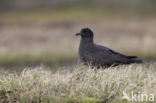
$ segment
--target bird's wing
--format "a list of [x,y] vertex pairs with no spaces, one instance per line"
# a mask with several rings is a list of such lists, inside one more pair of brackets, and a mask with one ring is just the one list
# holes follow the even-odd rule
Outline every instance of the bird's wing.
[[92,50],[88,50],[88,52],[86,52],[84,56],[89,60],[96,62],[94,63],[102,64],[106,64],[110,65],[115,64],[119,64],[123,63],[126,64],[124,63],[128,64],[129,60],[126,56],[123,55],[113,51],[114,50],[109,49],[109,48],[97,45],[94,45],[92,48]]
[[110,52],[108,53],[118,56],[116,55],[127,58],[129,57],[130,58],[138,58],[135,56],[126,56],[117,52],[115,52],[115,51],[103,46],[97,45],[96,45],[101,51],[105,51]]
[[135,59],[139,57],[135,56],[127,56],[117,52],[108,48],[103,46],[97,45],[98,48],[102,50],[100,51],[107,51],[112,54],[118,57],[122,58],[131,59]]

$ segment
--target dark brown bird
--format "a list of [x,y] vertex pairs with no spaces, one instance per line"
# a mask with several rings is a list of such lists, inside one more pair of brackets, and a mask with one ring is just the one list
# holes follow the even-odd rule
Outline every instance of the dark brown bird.
[[93,32],[88,28],[84,28],[79,32],[81,33],[77,33],[76,36],[81,36],[81,39],[79,47],[79,56],[81,61],[85,64],[91,64],[93,66],[103,67],[116,66],[122,64],[140,63],[143,63],[141,62],[143,61],[135,56],[126,56],[117,52],[114,51],[106,47],[99,45],[95,44],[93,40],[94,36]]

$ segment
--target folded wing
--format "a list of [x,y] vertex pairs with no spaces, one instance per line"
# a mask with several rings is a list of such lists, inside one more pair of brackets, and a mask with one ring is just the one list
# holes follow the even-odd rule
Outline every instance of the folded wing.
[[137,63],[141,63],[142,61],[135,56],[126,56],[122,54],[116,52],[106,47],[97,45],[94,45],[92,48],[92,50],[90,50],[84,54],[84,58],[85,58],[89,61],[96,65],[98,64],[104,66],[108,66],[115,65],[124,64]]

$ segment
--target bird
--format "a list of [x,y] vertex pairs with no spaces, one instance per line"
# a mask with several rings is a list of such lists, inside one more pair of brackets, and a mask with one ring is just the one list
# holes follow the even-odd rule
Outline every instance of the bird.
[[81,36],[81,38],[79,46],[79,52],[78,52],[80,60],[83,64],[88,65],[88,64],[92,66],[101,67],[105,67],[116,66],[125,64],[138,63],[142,63],[142,60],[136,56],[127,56],[117,52],[111,49],[110,49],[107,47],[100,45],[96,45],[98,44],[94,43],[94,34],[92,30],[88,28],[84,28],[78,33],[76,33],[76,36]]

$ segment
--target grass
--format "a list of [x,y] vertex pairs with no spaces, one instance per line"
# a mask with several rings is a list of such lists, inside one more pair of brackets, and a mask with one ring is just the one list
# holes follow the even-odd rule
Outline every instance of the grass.
[[[1,13],[0,16],[1,20],[0,21],[3,22],[7,23],[8,22],[37,22],[39,21],[40,22],[59,21],[66,21],[71,20],[69,21],[82,20],[88,20],[88,19],[90,20],[98,18],[102,16],[104,16],[102,12],[103,11],[100,11],[92,9],[86,9],[75,8],[71,9],[51,10],[50,9],[46,10],[36,10],[21,12]],[[93,17],[92,13],[95,14]],[[11,17],[13,18],[10,18]]]
[[[147,64],[137,65],[135,64],[126,66],[112,67],[104,70],[100,69],[98,70],[94,70],[89,67],[83,66],[79,64],[74,67],[65,68],[57,67],[47,67],[25,68],[22,72],[17,71],[16,67],[16,72],[8,70],[9,71],[0,69],[0,103],[65,103],[133,103],[126,100],[122,100],[122,92],[125,91],[129,96],[132,90],[136,93],[146,93],[148,94],[153,93],[156,97],[156,63]],[[70,54],[50,53],[45,52],[42,54],[23,54],[17,51],[14,56],[11,48],[16,47],[14,42],[26,37],[31,38],[30,43],[34,44],[38,43],[37,39],[32,39],[42,37],[40,32],[45,30],[47,37],[45,38],[57,38],[54,36],[48,36],[48,34],[53,35],[58,35],[60,32],[55,31],[55,28],[44,29],[47,27],[40,27],[36,25],[29,27],[32,29],[24,29],[28,26],[19,28],[20,25],[15,28],[19,31],[19,35],[16,30],[10,31],[10,28],[6,28],[2,34],[3,41],[7,41],[3,47],[8,46],[8,54],[0,54],[0,66],[7,65],[13,67],[13,65],[39,63],[40,64],[56,64],[62,62],[69,61],[73,61],[73,59],[77,58],[77,53]],[[53,20],[55,22],[70,21],[68,22],[77,21],[86,22],[90,21],[107,19],[120,18],[120,14],[112,12],[102,10],[98,10],[74,8],[75,9],[55,10],[50,10],[28,11],[16,12],[0,13],[0,20],[3,29],[3,24],[11,23],[15,24],[26,23],[48,23],[53,24]],[[135,55],[145,58],[156,58],[156,53],[154,48],[153,50],[153,45],[155,42],[147,36],[147,40],[145,39],[148,45],[142,41],[140,41],[144,44],[143,46],[137,45],[133,45],[139,48],[145,48],[145,50],[136,50],[130,49],[121,50],[124,54]],[[62,48],[68,46],[72,48],[75,46],[71,46],[65,43],[71,40],[70,36],[64,39],[60,39],[63,37],[59,37],[58,41],[63,41],[63,43],[57,44],[55,48]],[[55,42],[55,39],[46,39],[45,40],[54,41],[54,42],[45,43],[46,46],[48,43],[50,48]],[[28,45],[22,44],[25,42],[17,42],[17,44],[21,44],[15,50],[26,46]],[[70,34],[66,31],[75,30],[73,25],[73,28],[66,29],[62,29],[65,34]],[[112,28],[116,29],[116,26],[109,27],[107,23],[106,26],[100,25],[108,30]],[[11,36],[15,39],[5,38],[6,33],[8,36],[16,34],[18,35]],[[33,51],[38,45],[32,47],[28,49]],[[32,37],[24,36],[29,33],[33,35]],[[113,42],[108,42],[111,44],[118,43],[120,40]],[[121,25],[117,31],[124,27],[121,22]],[[152,31],[154,33],[153,29],[148,29],[144,31]],[[121,44],[129,45],[128,41]],[[140,31],[147,27],[144,25]],[[107,32],[103,32],[100,34],[107,34]],[[95,24],[95,27],[99,27],[99,25]],[[5,48],[1,48],[2,51],[5,50]],[[34,34],[39,33],[38,35],[34,36]],[[129,22],[124,23],[129,25]],[[149,28],[154,27],[149,25]],[[43,47],[43,43],[42,45],[38,47]],[[49,29],[53,29],[50,32]],[[59,28],[58,31],[62,31]],[[48,29],[49,33],[46,33]],[[144,33],[148,35],[148,32]],[[50,70],[46,68],[52,68]],[[147,103],[146,101],[141,103]],[[153,15],[152,18],[156,17]],[[113,41],[114,39],[109,40]],[[21,70],[23,69],[21,66]],[[9,31],[8,33],[5,32]],[[135,28],[135,22],[134,25]],[[115,33],[116,36],[116,30]]]
[[[56,65],[56,66],[61,64],[68,63],[72,63],[72,61],[76,61],[78,58],[78,53],[75,52],[70,54],[68,53],[51,53],[35,54],[37,55],[33,54],[1,54],[0,57],[0,65],[3,66],[10,66],[8,67],[14,66],[16,67],[17,66],[30,64],[31,65],[41,64],[52,65]],[[149,53],[138,51],[134,52],[130,51],[124,51],[124,49],[122,53],[128,55],[136,55],[140,58],[145,59],[143,60],[149,61],[147,60],[154,61],[156,57],[156,56],[155,52]]]
[[74,8],[58,9],[40,9],[28,11],[23,11],[5,12],[0,12],[0,22],[3,23],[21,23],[19,22],[25,23],[42,22],[46,22],[55,21],[53,22],[60,21],[87,21],[103,19],[109,19],[113,20],[115,18],[120,18],[124,17],[129,18],[137,18],[135,17],[144,18],[155,18],[155,16],[152,12],[151,14],[145,13],[133,13],[135,14],[128,13],[124,11],[115,11],[110,9],[98,8],[80,8],[72,7]]
[[[25,68],[21,73],[11,72],[11,73],[4,70],[0,70],[0,102],[3,103],[134,103],[136,102],[131,102],[122,99],[123,94],[122,93],[124,90],[128,94],[130,94],[132,90],[136,93],[141,93],[154,94],[156,97],[156,90],[155,92],[156,86],[156,63],[149,64],[140,64],[142,65],[135,64],[115,67],[111,67],[107,69],[100,69],[96,70],[86,66],[79,64],[73,67],[69,68],[63,68],[58,71],[51,71],[43,67],[29,68]],[[151,102],[140,102],[143,103],[153,103]]]
[[36,55],[32,54],[34,55],[28,54],[22,54],[12,55],[6,54],[0,55],[0,64],[5,66],[9,65],[11,66],[15,65],[34,64],[42,63],[45,64],[57,64],[65,62],[72,61],[77,58],[76,54],[59,53],[43,53],[45,54]]

